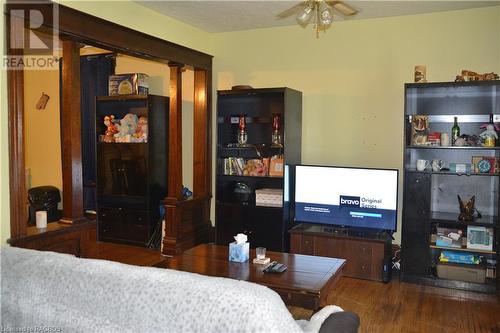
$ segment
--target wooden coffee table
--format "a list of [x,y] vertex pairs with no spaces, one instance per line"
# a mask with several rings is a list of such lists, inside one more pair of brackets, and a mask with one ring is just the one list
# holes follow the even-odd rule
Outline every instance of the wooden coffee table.
[[345,259],[340,259],[267,251],[266,256],[286,265],[288,269],[282,273],[264,273],[263,270],[267,265],[252,264],[252,260],[255,256],[255,251],[251,249],[250,260],[244,263],[228,262],[228,247],[210,244],[202,244],[164,261],[154,266],[158,267],[167,268],[210,276],[223,277],[247,281],[263,285],[272,289],[280,295],[286,304],[299,306],[316,310],[320,307],[326,306],[327,297],[341,276],[345,263]]

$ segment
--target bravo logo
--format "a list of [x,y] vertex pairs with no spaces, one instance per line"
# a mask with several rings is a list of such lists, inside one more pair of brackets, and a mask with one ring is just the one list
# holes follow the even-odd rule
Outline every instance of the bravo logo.
[[341,195],[340,198],[340,208],[345,207],[360,207],[360,197],[349,196],[345,196]]

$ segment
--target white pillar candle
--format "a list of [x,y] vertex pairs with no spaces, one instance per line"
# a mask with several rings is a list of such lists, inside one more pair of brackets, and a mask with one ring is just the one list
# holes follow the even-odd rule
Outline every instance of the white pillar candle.
[[36,214],[36,227],[40,229],[47,228],[47,211],[37,211]]

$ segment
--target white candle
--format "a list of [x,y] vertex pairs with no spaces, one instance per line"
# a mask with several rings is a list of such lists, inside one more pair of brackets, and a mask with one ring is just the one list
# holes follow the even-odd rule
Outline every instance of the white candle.
[[36,214],[36,227],[40,229],[41,229],[47,228],[47,211],[37,211]]

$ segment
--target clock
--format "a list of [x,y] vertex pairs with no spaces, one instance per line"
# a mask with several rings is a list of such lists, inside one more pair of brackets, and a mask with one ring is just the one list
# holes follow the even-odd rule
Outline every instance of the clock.
[[483,159],[478,162],[478,166],[477,164],[480,173],[489,173],[491,168],[491,163],[489,160]]

